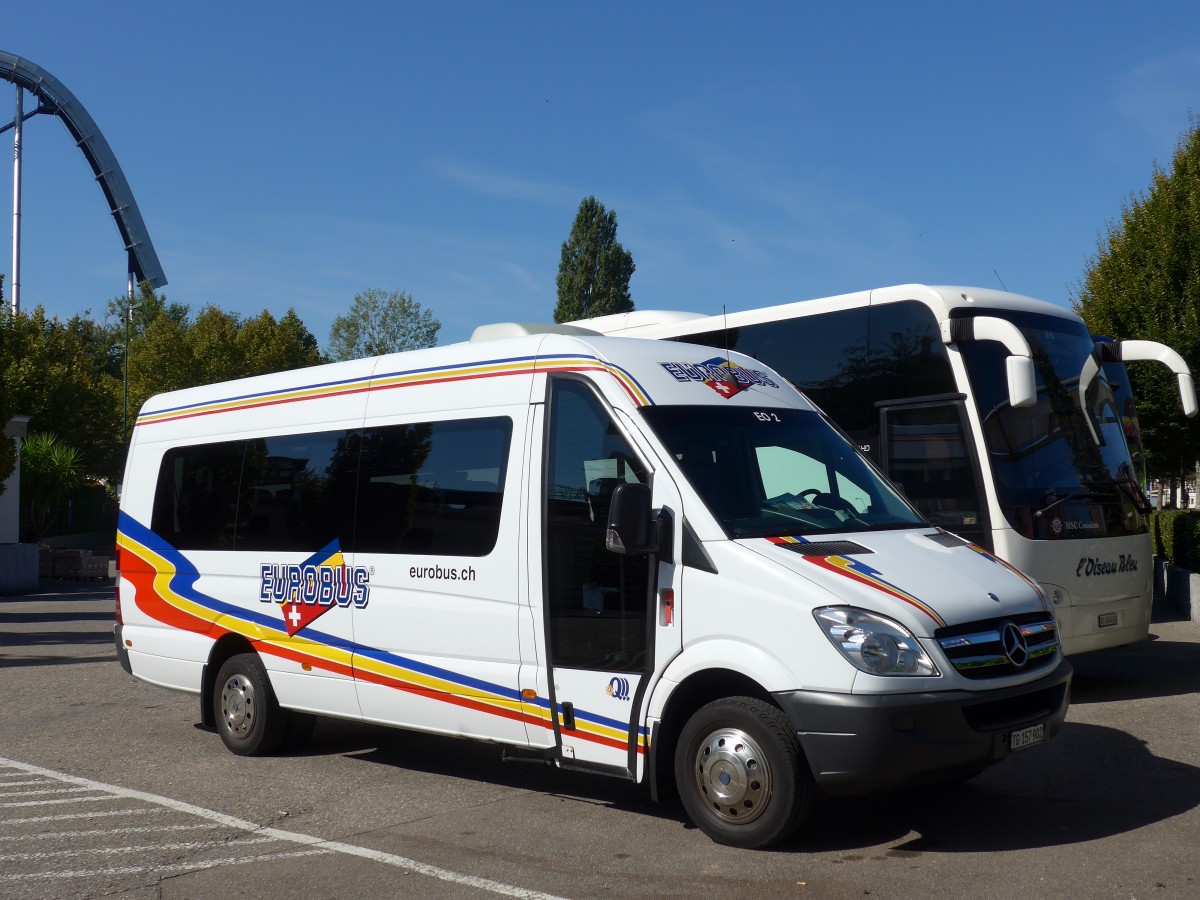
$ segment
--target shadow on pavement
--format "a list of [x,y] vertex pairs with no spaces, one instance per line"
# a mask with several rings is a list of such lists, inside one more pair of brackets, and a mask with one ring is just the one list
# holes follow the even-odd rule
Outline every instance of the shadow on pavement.
[[949,788],[904,791],[866,797],[822,799],[792,849],[824,852],[867,848],[898,840],[915,831],[919,836],[889,850],[890,855],[925,852],[974,852],[1052,847],[1091,841],[1133,831],[1189,811],[1200,804],[1200,769],[1152,754],[1143,742],[1121,731],[1100,726],[1068,723],[1055,740],[1053,757],[1040,750],[1016,766],[1011,758],[972,782]]
[[[102,657],[48,653],[49,648],[112,646],[114,585],[112,581],[102,582],[91,581],[77,582],[42,579],[38,593],[0,597],[0,668],[73,664],[83,662],[116,661],[116,652]],[[71,609],[76,604],[101,604],[100,608]]]

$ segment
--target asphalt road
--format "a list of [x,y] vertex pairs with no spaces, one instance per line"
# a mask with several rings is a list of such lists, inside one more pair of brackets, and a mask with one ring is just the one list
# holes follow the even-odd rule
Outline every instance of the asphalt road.
[[1063,732],[1046,746],[1013,757],[963,786],[822,800],[795,841],[774,852],[741,851],[715,845],[692,827],[677,804],[655,805],[636,785],[500,760],[496,747],[324,720],[303,754],[251,760],[227,753],[216,734],[199,727],[198,700],[141,683],[120,670],[111,644],[112,586],[47,582],[42,593],[0,599],[0,898],[89,897],[158,898],[483,897],[697,897],[1192,898],[1200,896],[1200,626],[1158,609],[1150,642],[1077,658],[1073,703]]

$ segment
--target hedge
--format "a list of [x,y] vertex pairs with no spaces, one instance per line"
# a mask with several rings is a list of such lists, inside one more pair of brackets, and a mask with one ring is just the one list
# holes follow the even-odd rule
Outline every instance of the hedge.
[[1200,571],[1200,509],[1168,509],[1155,511],[1151,516],[1150,524],[1154,554],[1165,558],[1172,564],[1195,571]]

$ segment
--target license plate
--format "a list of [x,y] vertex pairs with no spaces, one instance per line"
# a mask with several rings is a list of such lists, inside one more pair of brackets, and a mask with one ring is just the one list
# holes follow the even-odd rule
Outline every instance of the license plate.
[[1039,743],[1044,739],[1044,723],[1026,728],[1012,732],[1010,736],[1009,745],[1010,750],[1014,751],[1030,747]]
[[1114,626],[1118,624],[1119,618],[1117,613],[1110,613],[1108,614],[1103,614],[1098,616],[1098,628],[1104,628]]

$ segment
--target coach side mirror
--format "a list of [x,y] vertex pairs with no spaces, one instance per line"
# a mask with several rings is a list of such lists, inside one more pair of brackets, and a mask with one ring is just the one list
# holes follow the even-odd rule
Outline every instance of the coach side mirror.
[[1006,361],[1008,388],[1010,405],[1015,408],[1029,407],[1035,405],[1037,400],[1037,393],[1035,367],[1031,358],[1020,356],[1009,356]]

